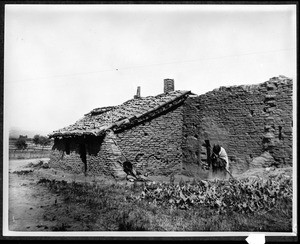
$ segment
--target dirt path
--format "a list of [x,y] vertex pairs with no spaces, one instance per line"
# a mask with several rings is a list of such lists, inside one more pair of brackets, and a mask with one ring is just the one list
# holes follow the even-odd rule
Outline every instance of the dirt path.
[[[37,163],[41,160],[46,161],[49,159],[34,159],[30,160],[14,160],[10,161],[9,180],[9,230],[14,231],[51,231],[52,227],[56,225],[56,220],[47,218],[47,212],[46,208],[51,205],[55,205],[56,201],[61,201],[60,197],[50,193],[48,189],[42,186],[37,184],[39,177],[38,173],[32,168],[26,168],[24,167],[30,163]],[[28,171],[29,173],[23,175],[15,173],[14,172]]]
[[[83,175],[78,175],[68,174],[68,173],[49,168],[34,167],[41,161],[46,164],[50,158],[42,158],[38,159],[14,160],[9,160],[9,189],[8,193],[9,203],[9,214],[8,212],[9,223],[8,227],[10,231],[52,231],[60,227],[59,224],[61,220],[57,220],[57,212],[61,211],[60,207],[64,204],[63,197],[58,194],[52,192],[46,187],[37,183],[40,179],[45,178],[52,180],[64,180],[68,182],[76,181],[77,182],[92,182],[92,180],[101,180],[101,177],[87,177]],[[76,224],[72,223],[72,227],[76,229]],[[68,218],[64,221],[68,224]]]

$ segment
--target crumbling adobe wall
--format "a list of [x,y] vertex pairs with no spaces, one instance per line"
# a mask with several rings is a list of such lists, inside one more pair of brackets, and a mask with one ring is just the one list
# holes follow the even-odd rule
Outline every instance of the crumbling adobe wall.
[[191,165],[197,165],[204,169],[206,149],[202,145],[205,140],[209,140],[211,145],[218,143],[226,149],[229,157],[232,172],[236,173],[240,173],[248,169],[252,159],[261,155],[264,151],[268,151],[273,156],[275,163],[280,166],[287,165],[292,165],[292,80],[282,76],[273,78],[268,81],[258,85],[248,86],[243,86],[221,87],[217,89],[200,96],[188,98],[185,103],[183,133],[184,137],[183,146],[183,167],[187,169]]
[[[99,172],[103,172],[101,170],[96,162],[97,167],[95,169],[95,162],[99,153],[101,146],[103,142],[103,137],[91,137],[93,136],[86,137],[80,136],[82,137],[76,137],[62,138],[60,139],[56,138],[54,143],[50,157],[49,163],[51,167],[65,170],[72,173],[88,173],[92,170]],[[86,162],[86,166],[83,160],[81,151],[84,146],[85,150]]]
[[117,134],[117,143],[128,160],[134,164],[137,170],[151,174],[159,174],[168,175],[172,173],[181,171],[182,161],[182,151],[181,147],[182,137],[183,109],[182,105],[155,118]]

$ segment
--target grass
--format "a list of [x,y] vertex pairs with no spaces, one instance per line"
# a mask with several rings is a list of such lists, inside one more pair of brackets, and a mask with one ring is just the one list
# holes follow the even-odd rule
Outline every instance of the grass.
[[279,201],[270,211],[257,211],[253,213],[242,213],[231,211],[218,214],[214,209],[207,207],[194,207],[187,210],[183,210],[170,206],[168,207],[159,205],[156,201],[150,201],[138,198],[143,190],[143,185],[134,184],[130,185],[112,184],[107,184],[104,182],[81,183],[51,180],[43,178],[37,183],[47,186],[52,194],[63,197],[63,202],[59,203],[55,202],[49,208],[45,219],[55,220],[58,224],[51,230],[56,231],[146,231],[280,231],[285,232],[292,231],[292,201]]

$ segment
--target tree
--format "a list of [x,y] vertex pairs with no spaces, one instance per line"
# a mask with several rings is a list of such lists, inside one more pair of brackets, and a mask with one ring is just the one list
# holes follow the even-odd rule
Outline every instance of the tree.
[[27,148],[27,146],[26,139],[21,137],[20,138],[19,137],[15,143],[15,145],[18,149],[23,150]]
[[50,139],[48,137],[40,136],[39,140],[39,144],[43,146],[43,147],[49,145],[50,143]]
[[50,140],[48,137],[41,136],[39,135],[35,135],[33,139],[33,141],[37,146],[38,144],[41,145],[43,147],[49,145],[51,141]]
[[40,135],[36,134],[38,135],[36,135],[33,137],[33,141],[35,145],[38,145],[40,141]]

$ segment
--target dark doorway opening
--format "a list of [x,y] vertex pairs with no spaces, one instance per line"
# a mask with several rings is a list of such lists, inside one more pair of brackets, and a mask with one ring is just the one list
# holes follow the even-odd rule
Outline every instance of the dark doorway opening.
[[67,155],[71,154],[70,153],[70,141],[71,140],[67,139],[65,141],[65,150]]
[[80,153],[80,157],[82,161],[84,164],[84,171],[86,174],[87,168],[86,153],[86,148],[85,144],[80,144],[79,153]]
[[204,165],[205,170],[206,169],[209,169],[211,164],[211,146],[209,140],[204,140],[204,143],[202,145],[201,154],[202,156],[201,161]]

